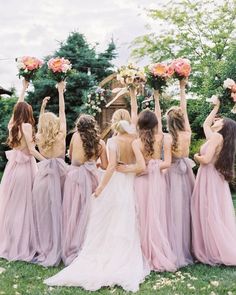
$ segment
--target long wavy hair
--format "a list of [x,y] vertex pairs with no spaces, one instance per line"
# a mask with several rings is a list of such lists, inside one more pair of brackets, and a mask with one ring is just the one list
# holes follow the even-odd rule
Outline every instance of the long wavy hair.
[[224,118],[223,121],[223,125],[222,129],[217,133],[220,133],[223,137],[223,146],[217,160],[215,164],[216,169],[223,175],[226,181],[232,181],[235,176],[235,164],[236,142],[236,122],[233,120],[228,118]]
[[13,115],[13,124],[8,136],[7,143],[9,147],[14,148],[18,147],[20,144],[23,135],[22,128],[22,124],[24,123],[28,123],[32,125],[33,130],[33,134],[32,135],[34,139],[34,131],[35,121],[33,117],[33,111],[31,105],[25,102],[19,102],[14,106]]
[[36,136],[37,140],[37,145],[46,151],[50,150],[53,146],[53,145],[56,140],[60,130],[60,121],[59,119],[54,113],[50,112],[46,112],[42,114],[41,114],[39,118],[38,127],[38,131]]
[[166,114],[167,122],[167,126],[168,130],[171,135],[173,139],[172,148],[173,151],[177,151],[178,149],[178,132],[181,131],[185,131],[185,123],[184,116],[183,112],[180,107],[178,107],[174,106],[169,109]]
[[155,132],[158,126],[158,120],[156,116],[152,111],[148,110],[143,110],[139,115],[137,124],[139,132],[139,136],[144,146],[144,153],[145,157],[150,157],[152,156],[154,152]]
[[83,143],[83,146],[85,154],[87,160],[91,159],[93,157],[98,158],[101,152],[100,137],[99,129],[96,121],[93,116],[84,114],[82,114],[78,119],[76,123],[76,128],[80,136]]

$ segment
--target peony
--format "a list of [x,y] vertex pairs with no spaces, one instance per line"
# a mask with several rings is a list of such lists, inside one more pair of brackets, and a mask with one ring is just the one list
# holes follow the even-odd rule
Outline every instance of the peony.
[[172,62],[170,66],[173,70],[175,74],[178,79],[181,79],[189,77],[190,73],[191,73],[191,69],[190,62],[188,59],[184,58],[178,58]]
[[234,80],[229,78],[228,78],[224,81],[223,86],[226,90],[227,88],[232,90],[232,88],[236,87],[236,84]]
[[37,70],[41,67],[43,63],[41,60],[34,57],[27,56],[23,56],[16,59],[17,65],[18,70],[19,68],[19,72],[18,76],[20,77],[23,76],[26,80],[30,81],[34,76]]
[[72,67],[72,66],[69,60],[64,58],[57,57],[55,58],[51,58],[47,63],[49,71],[52,73],[53,78],[54,78],[59,82],[65,79]]

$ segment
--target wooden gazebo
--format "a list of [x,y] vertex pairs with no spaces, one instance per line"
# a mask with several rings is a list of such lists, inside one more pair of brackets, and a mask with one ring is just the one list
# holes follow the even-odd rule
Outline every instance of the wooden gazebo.
[[6,94],[11,96],[13,93],[12,91],[7,90],[0,86],[0,95]]

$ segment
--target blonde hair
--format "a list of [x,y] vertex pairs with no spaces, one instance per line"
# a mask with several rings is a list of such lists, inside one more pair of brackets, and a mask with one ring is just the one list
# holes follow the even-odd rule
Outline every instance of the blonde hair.
[[177,151],[178,149],[178,132],[180,131],[184,131],[185,129],[185,125],[184,114],[181,108],[176,106],[173,106],[168,110],[166,114],[167,122],[167,126],[168,130],[171,135],[173,139],[172,149],[173,151]]
[[112,122],[111,128],[117,132],[121,133],[122,134],[127,133],[123,127],[121,123],[121,121],[126,121],[130,124],[131,123],[131,119],[130,115],[128,111],[124,109],[117,109],[113,114],[111,122]]
[[40,115],[39,119],[37,136],[37,145],[41,147],[43,149],[47,151],[51,149],[53,145],[60,130],[60,121],[59,119],[54,113],[50,112],[46,112],[41,115]]

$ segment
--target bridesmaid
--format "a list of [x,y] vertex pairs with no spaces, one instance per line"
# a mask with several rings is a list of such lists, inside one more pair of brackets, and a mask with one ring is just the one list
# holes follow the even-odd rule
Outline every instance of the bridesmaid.
[[172,107],[167,112],[167,127],[173,141],[172,146],[172,163],[167,172],[166,177],[168,192],[168,224],[169,238],[172,249],[177,257],[177,267],[179,268],[187,265],[193,263],[191,252],[191,225],[190,202],[195,180],[192,168],[194,165],[193,161],[188,158],[189,154],[189,149],[191,141],[191,128],[189,122],[187,111],[187,106],[185,94],[185,86],[188,80],[180,80],[180,107]]
[[65,181],[63,204],[62,241],[62,258],[65,265],[68,265],[76,258],[84,240],[84,236],[89,214],[92,193],[94,192],[98,184],[98,173],[96,165],[96,161],[99,159],[101,168],[106,169],[108,163],[105,144],[100,138],[96,121],[91,115],[81,115],[77,121],[76,126],[77,131],[73,135],[71,140],[69,152],[72,164]]
[[23,87],[22,92],[14,108],[12,117],[8,125],[9,135],[7,142],[9,146],[13,150],[5,152],[8,160],[3,176],[0,188],[0,257],[12,261],[16,260],[31,261],[35,253],[34,248],[33,220],[32,205],[32,190],[33,182],[37,169],[35,158],[39,160],[44,160],[44,158],[40,153],[36,151],[34,141],[34,121],[32,107],[24,101],[25,92],[28,86],[29,82],[23,80]]
[[[155,91],[155,113],[149,110],[145,110],[140,113],[137,124],[138,126],[139,138],[134,141],[132,145],[136,157],[137,163],[133,165],[119,165],[117,169],[120,172],[134,172],[139,173],[138,169],[145,160],[146,164],[146,172],[140,175],[136,176],[134,184],[138,217],[142,250],[145,257],[149,263],[150,269],[156,271],[176,271],[176,257],[172,251],[168,240],[166,208],[166,188],[165,177],[160,170],[170,167],[171,161],[171,137],[167,134],[162,134],[161,115],[157,91]],[[164,161],[161,160],[162,150],[164,150]]]
[[33,261],[46,267],[58,265],[61,259],[61,222],[62,200],[62,193],[67,167],[64,161],[65,153],[66,122],[64,96],[65,86],[65,82],[58,83],[59,101],[59,117],[50,112],[45,112],[45,108],[50,97],[46,97],[43,101],[39,118],[38,131],[36,136],[38,148],[40,152],[46,159],[38,164],[39,170],[35,178],[33,189],[33,208],[35,231],[36,244],[35,245],[36,256]]
[[192,198],[192,203],[191,207],[192,211],[193,241],[193,249],[195,257],[203,263],[213,265],[217,264],[232,265],[236,266],[236,225],[235,212],[230,191],[228,182],[232,180],[234,176],[235,170],[236,130],[236,122],[228,118],[220,119],[216,119],[215,117],[219,109],[220,102],[218,100],[209,116],[206,119],[204,123],[204,131],[207,142],[201,147],[200,154],[195,154],[195,160],[201,164],[199,168]]

